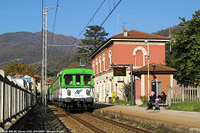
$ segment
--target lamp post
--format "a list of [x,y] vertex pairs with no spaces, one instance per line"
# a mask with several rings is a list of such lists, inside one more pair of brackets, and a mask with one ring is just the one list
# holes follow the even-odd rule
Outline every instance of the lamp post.
[[147,51],[148,53],[146,59],[147,57],[148,70],[148,98],[149,100],[150,92],[150,83],[149,79],[150,81],[149,76],[149,57],[150,59],[149,52],[149,44],[148,40],[145,40],[145,42],[147,45]]

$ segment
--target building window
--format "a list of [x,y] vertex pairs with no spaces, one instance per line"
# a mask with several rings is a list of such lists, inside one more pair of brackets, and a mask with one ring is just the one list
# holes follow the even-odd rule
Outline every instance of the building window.
[[110,65],[112,64],[112,51],[110,49],[109,53]]
[[103,63],[104,69],[103,69],[105,72],[105,54],[103,54]]
[[96,57],[96,73],[98,73],[98,59]]
[[99,68],[100,70],[99,71],[101,72],[101,55],[99,58],[99,63],[100,67]]
[[95,62],[93,60],[93,71],[95,75]]
[[147,52],[145,48],[140,46],[136,47],[133,51],[133,56],[135,56],[135,67],[141,66],[145,66],[145,56],[147,56]]

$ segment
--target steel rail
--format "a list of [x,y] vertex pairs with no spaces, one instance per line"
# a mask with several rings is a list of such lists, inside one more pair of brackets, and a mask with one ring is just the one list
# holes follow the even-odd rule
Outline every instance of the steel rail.
[[151,133],[153,132],[149,131],[136,127],[135,127],[125,124],[119,122],[109,119],[96,115],[95,115],[91,113],[85,112],[85,114],[93,117],[99,119],[110,123],[117,126],[127,129],[131,131],[133,131],[139,133]]
[[80,118],[68,112],[66,114],[77,121],[84,125],[96,133],[107,133],[105,131],[95,126]]

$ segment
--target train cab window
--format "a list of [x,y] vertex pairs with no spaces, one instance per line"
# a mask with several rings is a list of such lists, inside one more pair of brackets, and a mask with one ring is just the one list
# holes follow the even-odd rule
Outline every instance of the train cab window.
[[72,79],[72,75],[68,74],[64,76],[65,80],[65,85],[72,85],[73,81]]
[[85,75],[84,76],[84,84],[87,85],[91,85],[91,75],[87,74]]
[[76,75],[76,85],[80,85],[80,75]]

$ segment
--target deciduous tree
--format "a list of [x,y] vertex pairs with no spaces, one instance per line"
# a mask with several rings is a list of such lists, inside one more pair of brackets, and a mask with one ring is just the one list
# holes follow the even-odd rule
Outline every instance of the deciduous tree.
[[171,41],[172,50],[171,57],[168,61],[168,65],[173,67],[177,69],[177,73],[176,73],[175,77],[180,84],[188,86],[189,85],[194,85],[196,82],[195,78],[199,75],[200,69],[200,10],[198,11],[196,11],[191,20],[187,21],[185,21],[185,18],[179,18],[183,21],[178,25],[183,26],[187,27],[184,30],[173,33],[172,37],[173,39],[172,43]]
[[34,74],[34,71],[32,66],[29,66],[24,63],[20,62],[10,62],[7,67],[4,68],[4,70],[6,74],[11,76],[16,75],[28,75],[30,76]]

